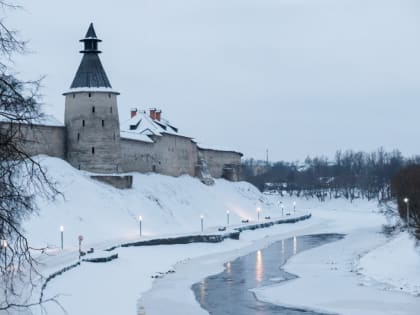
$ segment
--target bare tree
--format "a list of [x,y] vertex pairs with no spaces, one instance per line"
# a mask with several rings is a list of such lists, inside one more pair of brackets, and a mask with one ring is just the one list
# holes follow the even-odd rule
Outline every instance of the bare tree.
[[3,290],[0,294],[0,310],[7,310],[12,311],[16,308],[27,307],[33,305],[29,298],[33,288],[36,284],[34,279],[39,277],[37,270],[37,263],[33,255],[39,249],[31,248],[22,228],[22,221],[37,210],[34,200],[34,195],[41,194],[49,198],[54,198],[58,193],[53,183],[49,180],[45,171],[37,160],[32,158],[25,148],[25,133],[31,128],[31,124],[42,117],[40,109],[41,104],[39,90],[41,80],[29,81],[20,80],[13,71],[13,55],[17,53],[25,53],[27,43],[19,39],[16,31],[9,29],[5,23],[5,15],[8,10],[18,9],[18,6],[5,0],[0,0],[1,13],[0,24],[0,162],[0,238],[1,242],[0,259],[1,286]]

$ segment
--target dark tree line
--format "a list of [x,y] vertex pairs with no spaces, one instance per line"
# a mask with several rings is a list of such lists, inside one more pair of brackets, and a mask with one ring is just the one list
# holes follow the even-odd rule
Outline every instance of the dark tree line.
[[411,164],[404,167],[394,176],[391,182],[391,191],[396,200],[398,205],[398,209],[401,219],[405,222],[411,233],[416,235],[418,240],[420,237],[420,165]]
[[281,161],[272,163],[250,160],[245,160],[243,164],[243,172],[245,179],[253,184],[263,191],[274,191],[282,193],[302,195],[316,197],[320,199],[344,197],[349,199],[362,198],[384,200],[391,199],[390,180],[404,165],[420,163],[420,158],[405,159],[398,150],[387,152],[381,148],[376,151],[369,153],[358,151],[337,151],[333,160],[325,157],[307,157],[303,163]]

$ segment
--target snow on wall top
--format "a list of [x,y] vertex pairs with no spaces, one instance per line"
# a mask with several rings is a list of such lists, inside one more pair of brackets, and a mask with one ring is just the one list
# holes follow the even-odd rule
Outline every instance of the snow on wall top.
[[7,122],[26,124],[40,125],[47,126],[60,127],[64,127],[64,124],[55,117],[52,115],[47,114],[43,114],[36,118],[25,118],[25,116],[18,116],[14,113],[11,114],[9,119],[7,113],[2,114],[4,115],[0,115],[0,122]]
[[227,152],[231,152],[239,154],[242,156],[243,154],[240,152],[236,150],[230,149],[232,148],[224,147],[219,145],[217,146],[213,145],[209,145],[201,143],[197,143],[198,148],[204,150],[210,150]]

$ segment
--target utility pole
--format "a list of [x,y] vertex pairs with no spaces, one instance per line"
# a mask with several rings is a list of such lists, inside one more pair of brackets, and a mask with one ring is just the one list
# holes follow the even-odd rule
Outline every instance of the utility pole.
[[266,149],[266,163],[267,167],[269,164],[269,156],[268,155],[269,151],[270,150]]

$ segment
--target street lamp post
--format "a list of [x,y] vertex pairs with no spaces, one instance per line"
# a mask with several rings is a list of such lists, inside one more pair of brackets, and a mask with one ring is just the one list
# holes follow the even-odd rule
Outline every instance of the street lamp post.
[[296,212],[296,202],[295,201],[293,202],[294,212]]
[[257,209],[257,217],[259,223],[260,217],[261,208],[259,206]]
[[202,215],[200,216],[201,222],[201,232],[203,232],[204,228],[204,216]]
[[228,209],[226,212],[227,224],[228,227],[229,225],[229,220],[230,212]]
[[282,217],[284,216],[284,206],[282,201],[281,203]]
[[64,226],[62,225],[60,226],[61,242],[61,250],[63,250],[63,245],[64,237],[63,233],[64,235]]
[[410,217],[409,214],[409,200],[408,198],[404,198],[404,202],[406,203],[406,219],[407,229],[409,230],[410,225],[409,224]]
[[139,234],[141,238],[142,235],[142,216],[139,216]]

